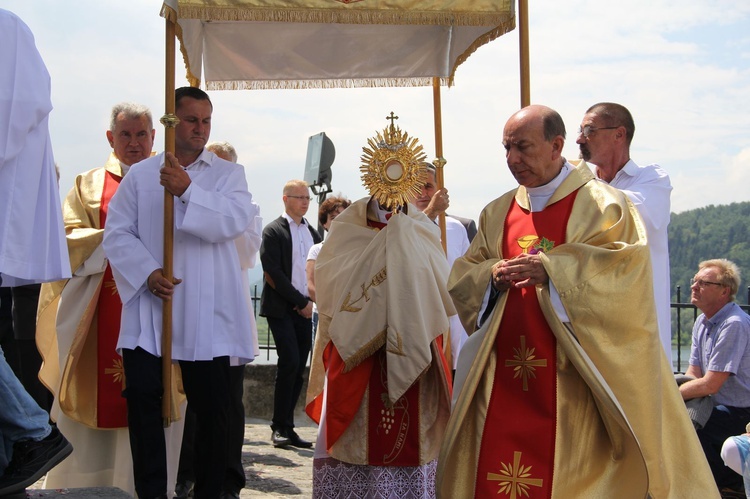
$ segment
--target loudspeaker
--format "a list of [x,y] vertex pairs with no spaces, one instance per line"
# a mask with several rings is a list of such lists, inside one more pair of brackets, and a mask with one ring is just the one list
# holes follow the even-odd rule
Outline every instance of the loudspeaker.
[[[331,140],[326,136],[325,131],[309,137],[308,143],[307,154],[305,169],[304,180],[315,194],[331,192],[331,185],[332,175],[331,166],[335,159],[335,149]],[[321,189],[325,186],[326,190]]]

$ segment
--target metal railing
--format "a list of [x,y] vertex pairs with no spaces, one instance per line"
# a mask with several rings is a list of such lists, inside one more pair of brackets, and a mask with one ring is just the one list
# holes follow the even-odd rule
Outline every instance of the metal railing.
[[[699,314],[698,309],[690,303],[683,303],[681,295],[681,285],[676,286],[676,301],[671,303],[671,308],[676,314],[676,325],[673,325],[672,337],[674,343],[676,338],[676,355],[673,359],[674,368],[675,372],[683,372],[687,367],[689,359],[689,353],[683,359],[682,350],[686,348],[689,351],[691,340],[692,324]],[[251,299],[256,320],[262,323],[262,327],[259,323],[259,342],[261,351],[265,351],[266,360],[270,359],[271,351],[275,351],[275,345],[270,330],[267,326],[264,319],[258,316],[258,311],[260,296],[258,293],[258,285],[254,285]],[[745,312],[750,314],[750,287],[748,285],[745,304],[740,304],[740,306]],[[692,317],[690,324],[691,329],[687,329],[683,330],[682,325],[684,314],[688,314],[688,317]]]

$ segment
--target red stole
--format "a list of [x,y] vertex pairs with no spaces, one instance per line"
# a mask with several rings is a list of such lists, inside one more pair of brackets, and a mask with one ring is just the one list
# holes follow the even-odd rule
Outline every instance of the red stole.
[[[484,429],[477,470],[475,497],[503,497],[536,499],[551,497],[555,449],[555,436],[557,403],[556,340],[542,313],[534,286],[520,289],[509,288],[504,312],[495,341],[497,364]],[[504,225],[503,255],[506,259],[523,254],[546,251],[565,242],[565,231],[577,191],[541,211],[533,213],[522,209],[514,200],[509,210]]]
[[[122,306],[109,263],[105,270],[98,300],[97,315],[97,348],[97,428],[112,428],[127,427],[126,401],[121,393],[124,387],[124,374],[121,357],[116,351],[116,345],[118,340]],[[102,229],[105,224],[109,201],[116,191],[122,178],[106,171],[100,207],[100,222]]]

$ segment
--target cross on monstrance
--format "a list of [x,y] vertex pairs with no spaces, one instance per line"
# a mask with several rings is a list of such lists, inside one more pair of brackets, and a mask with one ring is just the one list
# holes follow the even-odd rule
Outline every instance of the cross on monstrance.
[[395,123],[395,120],[399,119],[399,117],[395,115],[393,111],[391,111],[389,116],[386,117],[386,120],[390,120],[391,122],[390,127],[390,131],[393,132],[395,128],[394,121]]

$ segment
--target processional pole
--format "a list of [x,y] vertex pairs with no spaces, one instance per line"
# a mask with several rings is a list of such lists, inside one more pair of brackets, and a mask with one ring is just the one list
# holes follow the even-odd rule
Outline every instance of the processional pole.
[[[171,20],[167,17],[166,21],[165,102],[165,114],[160,121],[165,126],[165,152],[175,153],[175,128],[178,122],[175,112],[175,27],[177,19]],[[171,387],[172,381],[172,299],[162,300],[162,380],[163,384],[162,413],[164,427],[168,427],[172,419]],[[173,283],[174,209],[174,197],[165,187],[164,192],[164,219],[163,274],[166,279]]]
[[519,0],[518,7],[519,41],[520,73],[521,106],[522,108],[530,105],[530,60],[528,14],[528,0]]
[[[433,93],[434,115],[435,139],[435,149],[436,159],[432,162],[436,170],[435,176],[438,189],[444,188],[444,168],[446,161],[443,157],[442,130],[441,98],[440,91],[440,81],[439,77],[433,77]],[[449,366],[453,366],[451,343],[450,337],[451,333],[450,328],[443,338],[443,351],[447,362]],[[447,238],[446,229],[445,212],[440,212],[438,221],[441,234],[441,242],[444,253],[447,255]]]
[[[436,181],[438,190],[444,188],[444,175],[443,168],[447,161],[443,158],[442,129],[440,83],[439,77],[433,77],[433,93],[434,115],[435,139],[435,149],[436,159],[432,162],[436,169]],[[439,213],[439,225],[441,233],[441,240],[444,253],[447,253],[445,212]]]

